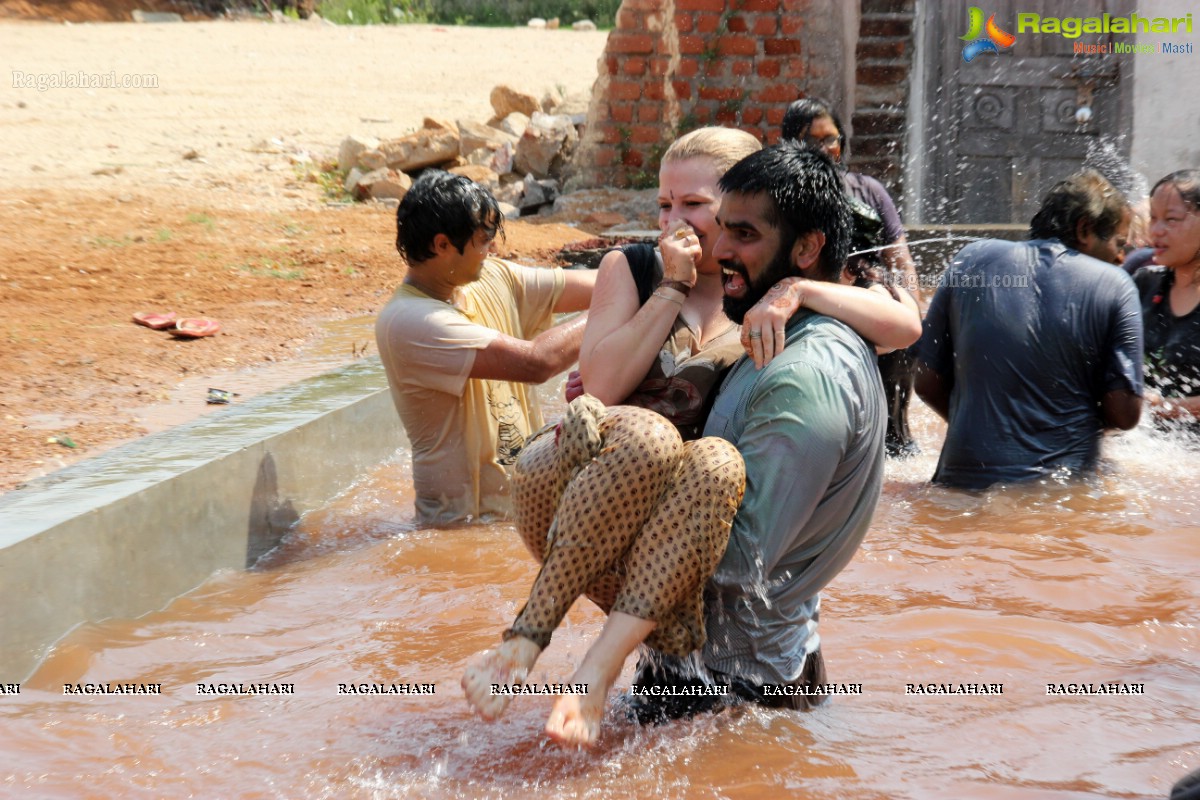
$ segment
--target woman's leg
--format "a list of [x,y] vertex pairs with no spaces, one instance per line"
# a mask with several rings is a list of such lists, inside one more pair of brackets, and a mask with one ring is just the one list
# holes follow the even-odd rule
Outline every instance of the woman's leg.
[[615,585],[611,576],[655,506],[676,469],[682,446],[676,429],[660,416],[643,408],[619,407],[607,410],[591,397],[574,400],[560,427],[551,468],[547,435],[532,443],[533,450],[520,458],[514,489],[517,522],[523,541],[535,556],[544,555],[543,564],[527,602],[498,649],[483,654],[470,665],[461,683],[471,706],[487,719],[500,715],[510,698],[490,694],[491,684],[521,682],[575,600],[588,589]]
[[745,487],[745,471],[741,456],[730,443],[714,437],[688,443],[668,489],[635,539],[625,560],[627,572],[600,637],[592,644],[570,683],[588,685],[587,695],[563,695],[556,701],[545,730],[559,744],[590,745],[596,740],[607,696],[629,654],[643,641],[666,653],[683,656],[700,647],[705,640],[702,596],[704,584],[714,572],[727,546],[731,525]]
[[526,547],[540,565],[544,562],[548,545],[548,538],[566,482],[561,479],[558,463],[557,431],[552,429],[539,435],[526,445],[516,462],[512,484],[513,517],[517,531]]
[[913,390],[915,361],[904,349],[877,357],[887,405],[888,419],[885,442],[887,455],[893,458],[906,458],[920,454],[920,448],[911,434],[908,423],[908,411]]
[[744,494],[745,468],[741,455],[730,442],[711,436],[689,443],[669,489],[633,545],[627,559],[627,576],[612,609],[642,618],[658,620],[660,624],[648,642],[656,650],[683,658],[704,644],[703,587],[715,571],[727,547],[732,522]]
[[505,637],[522,636],[544,647],[574,601],[601,578],[616,568],[654,511],[676,470],[684,447],[675,428],[657,413],[634,407],[616,407],[608,411],[599,425],[602,446],[589,462],[586,453],[570,452],[577,435],[572,420],[565,420],[559,442],[560,472],[574,474],[562,495],[548,538],[548,551],[528,601]]

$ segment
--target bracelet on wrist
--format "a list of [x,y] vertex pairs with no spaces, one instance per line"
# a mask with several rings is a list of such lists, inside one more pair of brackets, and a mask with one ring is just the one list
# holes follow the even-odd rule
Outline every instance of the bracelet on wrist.
[[663,280],[658,284],[658,288],[673,289],[680,292],[685,296],[688,296],[692,287],[688,284],[682,281],[676,280]]
[[652,296],[658,297],[681,307],[683,303],[683,299],[670,296],[664,293],[661,293],[657,288],[652,294]]

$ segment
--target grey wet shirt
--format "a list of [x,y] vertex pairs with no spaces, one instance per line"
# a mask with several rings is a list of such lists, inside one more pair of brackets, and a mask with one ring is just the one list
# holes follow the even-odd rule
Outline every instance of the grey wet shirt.
[[746,357],[735,364],[718,394],[703,433],[732,441],[744,458],[747,475],[746,493],[733,523],[728,547],[710,583],[704,663],[710,668],[761,684],[791,682],[799,676],[806,658],[820,643],[815,630],[819,591],[849,563],[869,526],[881,489],[886,411],[874,353],[853,330],[832,319],[802,310],[787,324],[787,348],[760,372]]
[[969,244],[955,256],[930,304],[916,356],[951,384],[948,427],[934,481],[969,489],[982,489],[994,483],[1027,481],[1058,471],[1079,472],[1094,468],[1103,424],[1099,402],[1108,391],[1127,390],[1142,394],[1142,313],[1133,283],[1122,270],[1068,248],[1055,239],[1015,243],[991,240]]

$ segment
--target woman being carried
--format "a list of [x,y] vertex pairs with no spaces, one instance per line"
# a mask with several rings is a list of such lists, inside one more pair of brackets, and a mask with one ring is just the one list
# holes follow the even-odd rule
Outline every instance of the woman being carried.
[[[661,265],[650,248],[635,247],[608,253],[601,264],[580,356],[581,383],[571,385],[569,399],[586,389],[591,395],[576,397],[555,432],[531,440],[518,460],[513,489],[517,527],[528,549],[543,564],[527,602],[498,648],[479,655],[461,680],[470,705],[485,718],[496,718],[507,705],[509,694],[492,694],[491,685],[521,683],[576,598],[584,593],[610,615],[600,633],[569,683],[588,685],[588,694],[559,696],[545,729],[559,743],[590,744],[596,740],[607,694],[628,656],[642,642],[664,653],[685,657],[705,642],[702,588],[720,561],[744,486],[744,466],[735,448],[720,438],[697,439],[722,372],[744,353],[738,329],[722,312],[724,276],[711,252],[720,232],[716,217],[719,179],[729,167],[761,146],[751,135],[732,129],[704,128],[679,138],[663,156],[659,187]],[[867,338],[884,346],[906,346],[920,335],[917,313],[867,290],[815,281],[804,295],[805,306],[845,321]]]

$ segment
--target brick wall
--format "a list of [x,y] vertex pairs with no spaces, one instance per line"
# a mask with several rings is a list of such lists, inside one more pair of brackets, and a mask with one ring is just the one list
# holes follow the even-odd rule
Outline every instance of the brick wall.
[[914,0],[861,0],[861,14],[855,58],[855,107],[848,123],[852,133],[849,167],[872,176],[882,181],[898,203],[903,196],[903,178],[914,45]]
[[786,104],[806,94],[815,94],[814,82],[827,91],[841,80],[840,53],[830,48],[829,31],[834,0],[624,0],[602,59],[584,140],[575,161],[577,184],[654,186],[660,154],[676,136],[700,126],[717,124],[745,129],[767,142],[776,142]]

